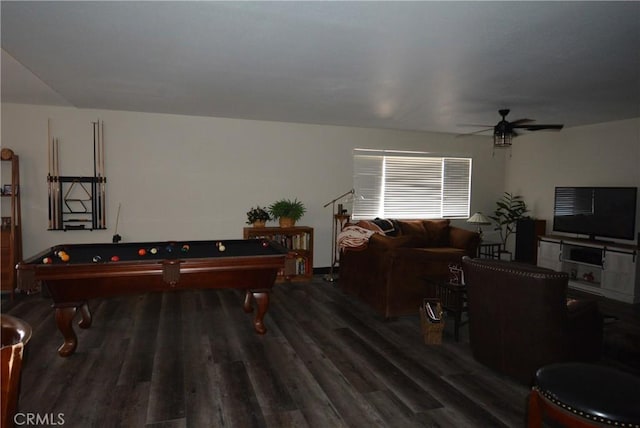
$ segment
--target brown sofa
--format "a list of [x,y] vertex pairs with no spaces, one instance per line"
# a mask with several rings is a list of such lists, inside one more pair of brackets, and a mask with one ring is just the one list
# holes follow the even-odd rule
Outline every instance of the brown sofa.
[[533,383],[536,370],[545,365],[558,362],[598,360],[601,353],[603,327],[596,301],[567,299],[568,274],[541,268],[531,265],[493,260],[486,260],[463,258],[464,277],[467,287],[470,344],[473,356],[476,360],[493,369],[529,385]]
[[[387,234],[376,233],[371,236],[364,248],[341,250],[339,286],[345,292],[355,296],[368,304],[386,318],[409,314],[416,314],[423,298],[435,296],[434,281],[447,279],[449,275],[449,263],[460,263],[463,256],[475,256],[480,240],[478,233],[449,225],[449,220],[393,220],[394,231]],[[359,222],[359,226],[368,227],[367,222]]]

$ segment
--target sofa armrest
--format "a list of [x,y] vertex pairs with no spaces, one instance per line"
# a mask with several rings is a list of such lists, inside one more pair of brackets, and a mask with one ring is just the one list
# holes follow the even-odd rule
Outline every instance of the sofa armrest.
[[478,247],[480,243],[480,235],[476,232],[471,231],[457,227],[451,226],[449,230],[449,242],[451,247],[465,250],[466,255],[470,257],[476,257]]

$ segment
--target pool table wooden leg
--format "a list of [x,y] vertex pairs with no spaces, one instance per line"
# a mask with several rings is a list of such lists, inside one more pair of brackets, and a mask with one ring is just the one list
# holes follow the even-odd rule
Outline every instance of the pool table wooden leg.
[[245,295],[244,299],[243,308],[244,312],[249,313],[253,311],[252,302],[251,303],[252,296],[252,292],[249,290],[245,290]]
[[80,328],[86,329],[90,327],[92,323],[92,315],[90,311],[87,303],[86,302],[79,307],[82,318],[79,322],[78,324]]
[[248,313],[253,311],[252,302],[252,297],[257,302],[257,311],[254,320],[254,329],[259,334],[265,334],[267,330],[264,325],[263,320],[269,305],[269,292],[263,292],[246,290],[243,307],[244,311]]
[[59,307],[55,308],[55,317],[57,326],[64,338],[64,342],[58,349],[59,356],[66,357],[71,355],[75,352],[77,345],[77,337],[73,329],[72,322],[77,310],[76,306],[71,306],[67,307]]
[[73,328],[73,320],[77,311],[79,310],[82,318],[78,323],[79,327],[86,329],[90,327],[92,323],[92,316],[87,303],[85,302],[80,305],[74,306],[56,307],[55,317],[57,326],[64,338],[64,343],[59,347],[58,352],[60,356],[65,357],[72,355],[75,351],[77,347],[77,337]]

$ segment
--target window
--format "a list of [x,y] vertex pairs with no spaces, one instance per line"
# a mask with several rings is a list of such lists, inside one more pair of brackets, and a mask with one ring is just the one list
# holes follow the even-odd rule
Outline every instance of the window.
[[471,171],[472,162],[470,158],[432,156],[427,153],[413,152],[401,152],[354,149],[354,187],[357,196],[354,201],[353,219],[389,218],[406,219],[431,218],[469,218]]

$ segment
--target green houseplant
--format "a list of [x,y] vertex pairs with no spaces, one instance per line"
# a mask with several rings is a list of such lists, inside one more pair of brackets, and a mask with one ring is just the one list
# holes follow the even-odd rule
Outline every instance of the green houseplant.
[[267,208],[263,208],[258,205],[256,208],[251,208],[247,213],[247,224],[252,224],[256,227],[264,227],[266,221],[271,220],[271,216],[268,211]]
[[509,237],[515,230],[516,222],[520,219],[525,218],[525,214],[528,210],[522,196],[517,195],[507,192],[505,192],[501,198],[496,202],[497,207],[493,214],[488,217],[497,223],[494,230],[499,231],[502,242],[505,248]]
[[296,199],[292,200],[288,199],[280,199],[270,205],[269,210],[270,213],[274,219],[279,219],[280,227],[290,227],[294,226],[296,221],[297,221],[303,216],[306,211],[304,204]]

